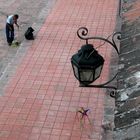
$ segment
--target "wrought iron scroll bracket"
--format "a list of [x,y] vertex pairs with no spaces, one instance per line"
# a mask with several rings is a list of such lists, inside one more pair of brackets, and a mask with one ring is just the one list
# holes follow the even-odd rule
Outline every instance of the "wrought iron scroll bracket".
[[[103,44],[107,43],[114,48],[118,55],[120,54],[119,50],[115,41],[116,40],[120,40],[121,38],[121,32],[116,32],[112,34],[106,38],[100,37],[90,37],[86,36],[88,35],[88,29],[85,27],[80,27],[77,31],[77,36],[81,39],[86,41],[86,44],[89,44],[89,40],[101,40],[105,42]],[[85,86],[88,87],[101,88],[105,88],[114,89],[112,90],[114,91],[110,92],[110,96],[115,98],[116,94],[117,87],[113,86],[109,86],[108,84],[114,80],[115,80],[118,74],[118,73],[114,75],[112,79],[102,84],[98,85],[85,85],[81,83],[80,84],[81,87]],[[111,41],[110,42],[109,38],[112,37]],[[102,44],[101,46],[103,46]]]

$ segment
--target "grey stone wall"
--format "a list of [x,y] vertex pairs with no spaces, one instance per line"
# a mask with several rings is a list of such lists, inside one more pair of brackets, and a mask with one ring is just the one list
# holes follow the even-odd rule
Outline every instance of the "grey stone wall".
[[122,9],[121,13],[122,17],[122,27],[121,31],[122,33],[122,37],[120,45],[120,51],[121,53],[119,57],[119,75],[117,81],[118,79],[118,92],[115,103],[116,107],[115,114],[115,118],[114,123],[115,121],[114,138],[116,140],[140,140],[140,11],[139,9],[140,5],[140,1],[138,0],[123,0],[122,3]]

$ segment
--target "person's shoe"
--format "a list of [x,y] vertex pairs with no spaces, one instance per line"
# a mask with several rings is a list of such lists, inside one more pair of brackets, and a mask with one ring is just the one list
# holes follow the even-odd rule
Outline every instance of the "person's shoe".
[[13,45],[11,44],[13,43],[8,43],[9,46]]

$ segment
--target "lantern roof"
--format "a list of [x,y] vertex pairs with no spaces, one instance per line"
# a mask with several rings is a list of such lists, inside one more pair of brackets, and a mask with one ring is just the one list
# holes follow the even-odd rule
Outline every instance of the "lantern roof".
[[87,44],[83,45],[79,51],[77,51],[79,52],[73,55],[71,60],[73,64],[74,63],[77,67],[82,68],[86,68],[86,69],[88,68],[93,69],[101,65],[103,65],[104,61],[104,58],[100,55],[98,54],[97,50],[95,50],[92,44]]

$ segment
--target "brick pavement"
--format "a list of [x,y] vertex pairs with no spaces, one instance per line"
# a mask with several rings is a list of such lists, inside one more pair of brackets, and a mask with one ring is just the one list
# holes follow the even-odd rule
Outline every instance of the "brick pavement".
[[[5,90],[4,95],[0,97],[0,140],[90,140],[88,139],[96,140],[100,140],[102,131],[101,126],[104,113],[104,103],[105,91],[100,89],[84,88],[79,87],[78,81],[74,77],[70,61],[71,56],[76,52],[84,42],[79,40],[76,34],[77,29],[82,26],[88,27],[89,31],[89,35],[99,36],[107,36],[113,32],[115,28],[115,23],[118,4],[116,0],[75,0],[58,0],[40,30],[36,38],[33,42],[17,68],[16,72],[11,78]],[[83,107],[91,109],[89,115],[92,127],[87,120],[85,123],[85,127],[81,130],[79,121],[75,117],[77,108]],[[104,67],[104,71],[101,78],[96,82],[100,83],[102,80],[106,80],[109,74],[109,69],[111,49],[106,46],[100,49],[100,53],[107,59]],[[95,43],[99,45],[99,42]]]

